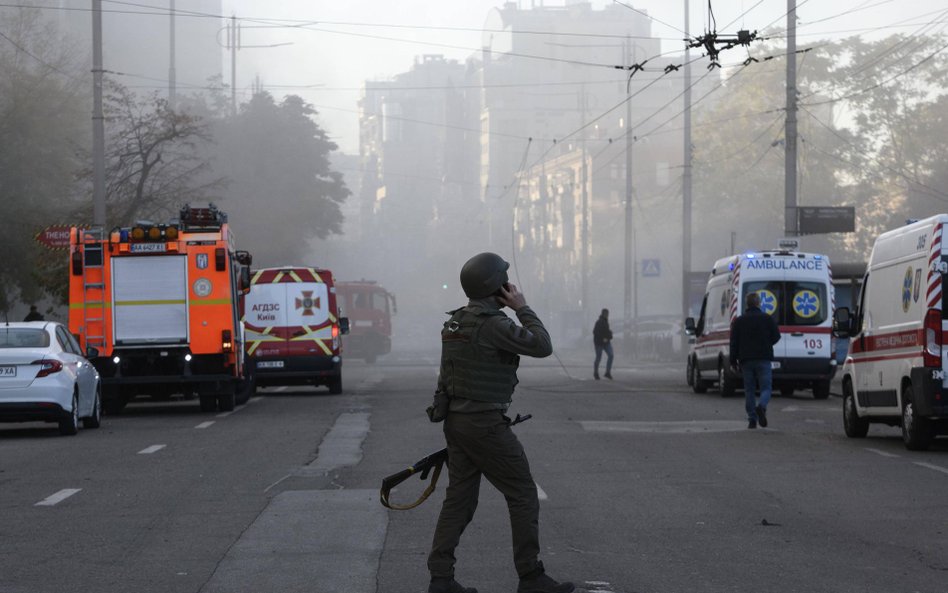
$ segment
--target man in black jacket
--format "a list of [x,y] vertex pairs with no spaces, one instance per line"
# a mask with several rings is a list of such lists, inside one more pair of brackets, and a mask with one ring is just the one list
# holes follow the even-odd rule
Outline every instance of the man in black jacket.
[[612,379],[611,370],[614,355],[611,343],[612,333],[608,323],[609,310],[604,308],[601,313],[594,326],[593,333],[593,338],[595,351],[594,374],[594,380],[600,380],[598,370],[603,350],[607,355],[605,378]]
[[[745,394],[745,405],[748,418],[748,429],[757,428],[758,421],[763,428],[768,425],[766,409],[771,397],[772,387],[772,375],[773,347],[780,339],[780,332],[775,320],[760,309],[760,297],[756,291],[746,294],[746,311],[732,323],[730,342],[730,363],[735,372],[739,369],[743,374]],[[759,388],[760,394],[759,404],[756,400],[755,393]]]

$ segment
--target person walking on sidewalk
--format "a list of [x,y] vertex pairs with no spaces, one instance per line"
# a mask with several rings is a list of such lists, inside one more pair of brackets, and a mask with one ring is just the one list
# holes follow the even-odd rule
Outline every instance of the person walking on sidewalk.
[[612,379],[611,371],[614,355],[611,341],[612,337],[612,333],[608,323],[609,309],[603,308],[600,316],[595,323],[593,331],[593,339],[595,351],[594,374],[594,379],[599,381],[599,366],[602,354],[604,350],[607,355],[605,377],[608,379]]
[[[768,423],[766,412],[772,394],[772,375],[773,347],[780,339],[779,327],[774,319],[760,309],[760,295],[756,292],[747,293],[745,300],[746,306],[744,314],[736,318],[732,324],[730,343],[730,364],[735,372],[740,371],[743,375],[745,395],[745,404],[748,420],[748,429],[755,429],[759,423],[761,427],[767,427]],[[759,388],[761,399],[757,402],[755,395]]]
[[[449,482],[435,531],[427,563],[431,578],[427,593],[477,593],[476,589],[462,586],[455,579],[455,549],[477,506],[482,475],[503,494],[507,503],[511,527],[514,562],[519,578],[518,593],[571,593],[574,589],[573,583],[559,583],[547,575],[540,559],[538,493],[523,447],[510,427],[511,420],[505,415],[515,390],[520,355],[542,358],[552,354],[551,340],[547,330],[515,285],[508,283],[508,263],[495,253],[480,253],[466,262],[460,271],[460,283],[469,301],[466,306],[452,311],[441,333],[442,355],[435,400],[428,413],[431,421],[444,421],[443,431],[447,442]],[[512,309],[522,325],[518,325],[501,310],[505,307]]]

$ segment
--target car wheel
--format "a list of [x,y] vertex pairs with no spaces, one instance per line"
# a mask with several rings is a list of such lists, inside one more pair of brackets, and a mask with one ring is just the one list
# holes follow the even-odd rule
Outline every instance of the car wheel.
[[902,395],[902,420],[901,424],[903,441],[907,449],[915,451],[928,450],[933,436],[933,427],[930,419],[918,416],[914,404],[914,395],[913,388],[909,385],[904,388]]
[[693,368],[693,363],[691,358],[688,358],[686,365],[686,382],[689,387],[691,387],[694,385]]
[[706,393],[708,388],[707,382],[700,377],[700,372],[698,368],[697,361],[693,359],[691,365],[692,378],[691,381],[692,388],[695,393]]
[[736,381],[729,376],[723,364],[719,364],[718,383],[721,397],[729,397],[734,395],[736,388]]
[[72,409],[59,422],[59,430],[61,435],[76,435],[79,427],[78,396],[78,392],[74,390],[72,400]]
[[214,395],[207,395],[203,394],[199,396],[200,410],[207,413],[214,412],[217,410],[217,397]]
[[813,392],[814,398],[820,400],[827,399],[830,393],[830,380],[825,380],[821,381],[814,382],[813,387]]
[[844,397],[843,400],[843,418],[845,434],[850,438],[863,438],[867,435],[870,423],[867,418],[860,418],[857,410],[851,384],[848,380],[843,386]]
[[256,392],[256,385],[255,376],[251,375],[249,378],[243,379],[238,382],[236,398],[236,404],[241,405],[245,405]]
[[342,379],[341,375],[333,379],[332,379],[328,385],[330,394],[338,395],[342,393]]
[[101,388],[98,384],[95,390],[92,414],[84,419],[82,421],[83,428],[90,429],[99,428],[101,425]]
[[[217,395],[217,404],[221,412],[229,412],[235,410],[236,400],[236,395],[234,390],[221,394]],[[236,382],[232,389],[236,389],[237,387]]]

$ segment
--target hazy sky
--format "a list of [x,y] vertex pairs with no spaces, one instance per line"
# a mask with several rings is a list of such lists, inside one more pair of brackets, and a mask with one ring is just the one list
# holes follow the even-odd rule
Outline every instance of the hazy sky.
[[[480,46],[480,32],[490,9],[504,5],[502,0],[273,0],[224,0],[224,14],[238,16],[244,25],[241,41],[245,48],[238,53],[238,88],[245,99],[255,77],[278,98],[290,93],[298,94],[318,108],[322,125],[346,153],[358,152],[356,103],[359,86],[366,80],[382,80],[409,69],[417,55],[438,53],[462,62]],[[861,34],[876,37],[897,32],[912,33],[933,20],[944,21],[934,29],[943,32],[948,24],[948,0],[798,0],[798,46],[803,47],[818,40]],[[787,0],[714,0],[712,4],[718,31],[732,33],[741,28],[753,30],[786,24]],[[653,33],[665,40],[664,51],[671,51],[682,46],[684,0],[623,0],[624,4],[648,12],[656,21]],[[708,3],[691,0],[691,34],[700,34],[707,26]],[[547,0],[546,6],[563,6],[564,0]],[[229,57],[225,63],[225,81],[230,82]],[[292,43],[292,45],[253,48],[247,46]],[[593,0],[598,9],[612,2]],[[528,8],[532,0],[520,0],[521,7]],[[186,0],[178,0],[178,7],[186,7]]]

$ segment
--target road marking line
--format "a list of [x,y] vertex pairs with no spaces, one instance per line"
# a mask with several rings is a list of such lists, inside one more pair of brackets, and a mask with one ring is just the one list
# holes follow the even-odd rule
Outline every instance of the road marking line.
[[64,489],[35,504],[34,506],[53,506],[66,499],[81,491],[81,489]]
[[138,452],[138,454],[151,454],[156,452],[166,447],[166,444],[157,444],[148,447]]
[[916,465],[937,471],[943,473],[948,474],[948,469],[937,465],[931,464],[924,462],[912,462]]
[[249,404],[255,403],[263,399],[263,397],[261,396],[254,396],[256,397],[253,397],[246,403]]
[[237,411],[236,409],[228,412],[224,412],[216,415],[217,418],[225,418]]
[[899,455],[872,448],[865,448],[865,450],[869,451],[884,457],[891,458],[896,458],[900,457]]
[[279,392],[284,391],[288,388],[285,386],[279,386],[274,389],[274,391]]
[[545,492],[539,485],[535,483],[536,485],[538,496],[538,500],[547,500],[548,498],[547,494]]
[[214,424],[216,422],[214,421],[207,421],[199,424],[200,425],[195,426],[195,429],[203,429],[208,427]]

